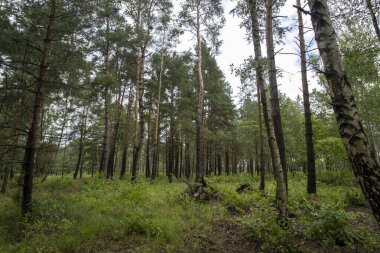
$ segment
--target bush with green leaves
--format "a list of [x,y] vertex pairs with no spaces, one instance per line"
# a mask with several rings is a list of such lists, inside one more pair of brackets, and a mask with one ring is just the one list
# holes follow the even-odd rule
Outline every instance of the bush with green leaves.
[[276,209],[269,207],[263,207],[263,208],[252,209],[252,217],[248,217],[246,216],[241,219],[240,222],[243,226],[246,236],[258,242],[260,252],[297,252],[296,238],[297,234],[290,219],[287,225],[281,224],[277,221]]
[[304,222],[306,226],[306,230],[305,232],[307,239],[317,241],[322,244],[329,247],[338,246],[345,246],[352,247],[355,245],[364,245],[364,239],[361,233],[350,226],[350,224],[355,217],[355,214],[346,212],[341,203],[329,204],[322,204],[307,205],[307,212],[304,217]]
[[361,189],[349,189],[351,190],[347,191],[345,198],[345,202],[348,206],[355,207],[363,207],[367,206],[367,202],[363,195],[363,193],[359,190]]
[[329,171],[318,171],[317,174],[317,180],[322,183],[333,186],[345,186],[343,187],[352,186],[357,186],[357,182],[355,178],[351,169],[343,169],[345,170]]

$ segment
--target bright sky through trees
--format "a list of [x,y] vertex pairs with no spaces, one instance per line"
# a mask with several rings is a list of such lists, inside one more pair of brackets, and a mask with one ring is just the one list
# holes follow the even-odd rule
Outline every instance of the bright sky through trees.
[[[290,32],[286,34],[284,44],[276,45],[276,60],[277,66],[281,75],[278,79],[279,90],[294,100],[298,95],[302,97],[300,66],[300,60],[297,52],[299,51],[295,42],[298,35],[296,10],[293,6],[293,1],[287,1],[285,5],[281,10],[280,15],[281,22],[283,26],[287,26],[291,28]],[[223,2],[226,20],[226,23],[222,30],[220,39],[224,41],[220,49],[220,53],[216,58],[221,69],[222,69],[227,80],[233,89],[234,93],[235,102],[237,102],[236,96],[239,91],[240,79],[231,72],[231,63],[237,68],[248,57],[253,54],[253,46],[247,42],[245,31],[240,25],[241,19],[233,16],[230,12],[237,4],[233,1],[224,0]],[[193,49],[192,37],[189,33],[185,33],[180,39],[181,43],[176,49],[180,51],[185,51]],[[313,38],[313,34],[310,29],[305,35],[307,46]],[[316,81],[311,74],[309,80],[310,90],[316,87]],[[306,26],[311,28],[309,18],[305,18]],[[175,10],[179,10],[179,1],[174,2]],[[267,51],[263,43],[263,52]],[[312,49],[317,48],[314,45]]]

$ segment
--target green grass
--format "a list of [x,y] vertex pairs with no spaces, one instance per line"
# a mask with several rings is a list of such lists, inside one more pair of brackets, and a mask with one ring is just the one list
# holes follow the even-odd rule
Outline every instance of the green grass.
[[[275,183],[267,179],[265,192],[258,191],[258,178],[245,174],[207,178],[206,180],[218,193],[221,201],[199,202],[181,194],[188,186],[180,181],[169,184],[164,176],[155,182],[140,178],[137,183],[133,184],[126,180],[108,180],[96,178],[86,178],[74,181],[71,177],[62,178],[51,176],[43,184],[37,180],[35,185],[33,213],[27,222],[23,220],[19,211],[20,189],[14,187],[6,196],[0,195],[0,252],[118,252],[122,249],[130,249],[134,252],[177,252],[181,249],[189,252],[200,247],[201,242],[196,241],[199,235],[210,235],[213,224],[219,220],[228,220],[238,222],[244,226],[246,239],[255,238],[258,248],[264,251],[286,252],[292,249],[300,249],[299,240],[293,236],[297,235],[301,240],[314,242],[325,247],[334,248],[339,240],[327,235],[341,233],[349,250],[357,246],[364,247],[368,253],[380,249],[378,235],[364,225],[360,228],[351,226],[355,220],[366,218],[372,225],[373,221],[363,197],[351,174],[345,173],[338,183],[324,181],[324,174],[319,179],[317,196],[310,196],[305,193],[306,185],[306,178],[304,174],[297,174],[289,179],[289,211],[296,214],[297,219],[291,219],[287,228],[277,225],[274,206],[275,194]],[[241,183],[250,183],[255,190],[237,194],[236,189]],[[226,210],[233,205],[240,214],[237,218]],[[345,211],[349,208],[365,208],[365,213],[360,210]]]
[[93,252],[102,251],[114,246],[108,244],[126,244],[137,241],[139,249],[144,252],[155,252],[160,248],[175,252],[175,249],[181,245],[185,239],[195,233],[209,229],[212,220],[224,214],[224,210],[220,204],[212,205],[204,203],[196,203],[191,199],[180,194],[187,186],[183,183],[175,183],[151,182],[143,179],[134,185],[127,181],[95,179],[88,178],[75,181],[70,178],[51,177],[46,182],[37,184],[35,188],[33,214],[28,223],[19,222],[21,217],[18,213],[18,204],[9,197],[0,199],[0,217],[1,221],[0,252],[57,252],[61,251],[76,252]]

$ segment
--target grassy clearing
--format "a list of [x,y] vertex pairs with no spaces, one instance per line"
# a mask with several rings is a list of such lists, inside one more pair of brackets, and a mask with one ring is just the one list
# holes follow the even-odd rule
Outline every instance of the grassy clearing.
[[[206,240],[212,240],[212,227],[217,222],[223,220],[240,224],[244,229],[242,236],[253,243],[258,251],[269,252],[315,251],[316,247],[323,253],[325,249],[352,251],[359,249],[363,252],[378,252],[380,248],[380,236],[378,228],[351,174],[338,174],[340,179],[335,181],[331,180],[333,175],[321,174],[317,196],[309,196],[305,193],[306,185],[305,174],[296,174],[289,182],[289,210],[296,218],[289,219],[289,225],[285,228],[277,225],[274,206],[275,186],[273,181],[268,180],[265,193],[254,190],[236,194],[236,188],[243,183],[250,183],[254,189],[258,189],[258,178],[243,174],[232,176],[211,177],[206,181],[216,189],[221,198],[219,202],[198,202],[181,194],[187,187],[185,183],[177,182],[169,184],[164,177],[155,182],[141,179],[135,185],[125,180],[107,180],[95,178],[87,178],[75,181],[70,178],[51,177],[43,183],[35,183],[34,211],[28,222],[22,220],[19,211],[20,192],[15,188],[5,196],[0,196],[0,252],[118,252],[129,249],[135,252],[200,252]],[[233,213],[228,211],[232,207],[237,212]]]
[[182,183],[167,184],[162,182],[151,182],[143,180],[133,185],[125,181],[114,180],[108,181],[100,179],[86,179],[74,181],[70,178],[63,179],[51,177],[48,181],[37,185],[35,191],[35,200],[34,212],[30,222],[19,224],[18,205],[11,197],[1,198],[1,216],[2,226],[0,238],[2,247],[1,252],[56,252],[60,251],[73,252],[93,252],[107,250],[117,250],[117,245],[126,245],[130,243],[140,251],[155,252],[162,248],[170,252],[181,245],[186,238],[199,231],[207,231],[210,227],[211,221],[224,213],[221,205],[211,205],[203,203],[196,203],[190,199],[179,194],[187,187]]

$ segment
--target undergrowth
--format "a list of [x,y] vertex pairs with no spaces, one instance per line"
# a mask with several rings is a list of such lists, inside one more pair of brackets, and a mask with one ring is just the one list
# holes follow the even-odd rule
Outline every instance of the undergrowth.
[[[319,252],[314,247],[333,250],[340,249],[350,252],[360,249],[364,252],[378,252],[380,245],[378,230],[361,225],[361,220],[373,222],[373,218],[367,213],[368,207],[358,186],[353,184],[354,178],[348,173],[338,174],[344,177],[335,183],[326,176],[319,175],[318,195],[306,195],[306,175],[299,173],[289,178],[289,199],[288,208],[291,215],[286,226],[277,224],[275,208],[275,183],[267,178],[265,192],[258,191],[259,179],[246,174],[215,176],[206,178],[207,183],[214,188],[220,197],[220,201],[208,202],[196,201],[187,195],[182,194],[188,185],[178,180],[170,184],[162,176],[155,182],[140,178],[137,183],[132,184],[126,180],[108,180],[96,178],[88,178],[73,180],[69,177],[62,178],[53,176],[43,183],[39,182],[35,183],[33,214],[27,219],[22,218],[19,207],[21,190],[13,187],[8,195],[0,195],[0,252],[119,252],[128,248],[133,252],[190,252],[206,242],[199,242],[200,238],[209,237],[214,223],[219,220],[239,221],[244,229],[244,236],[256,245],[256,249],[263,252]],[[251,184],[251,190],[239,194],[235,190],[242,184]],[[228,212],[232,206],[235,213]]]

